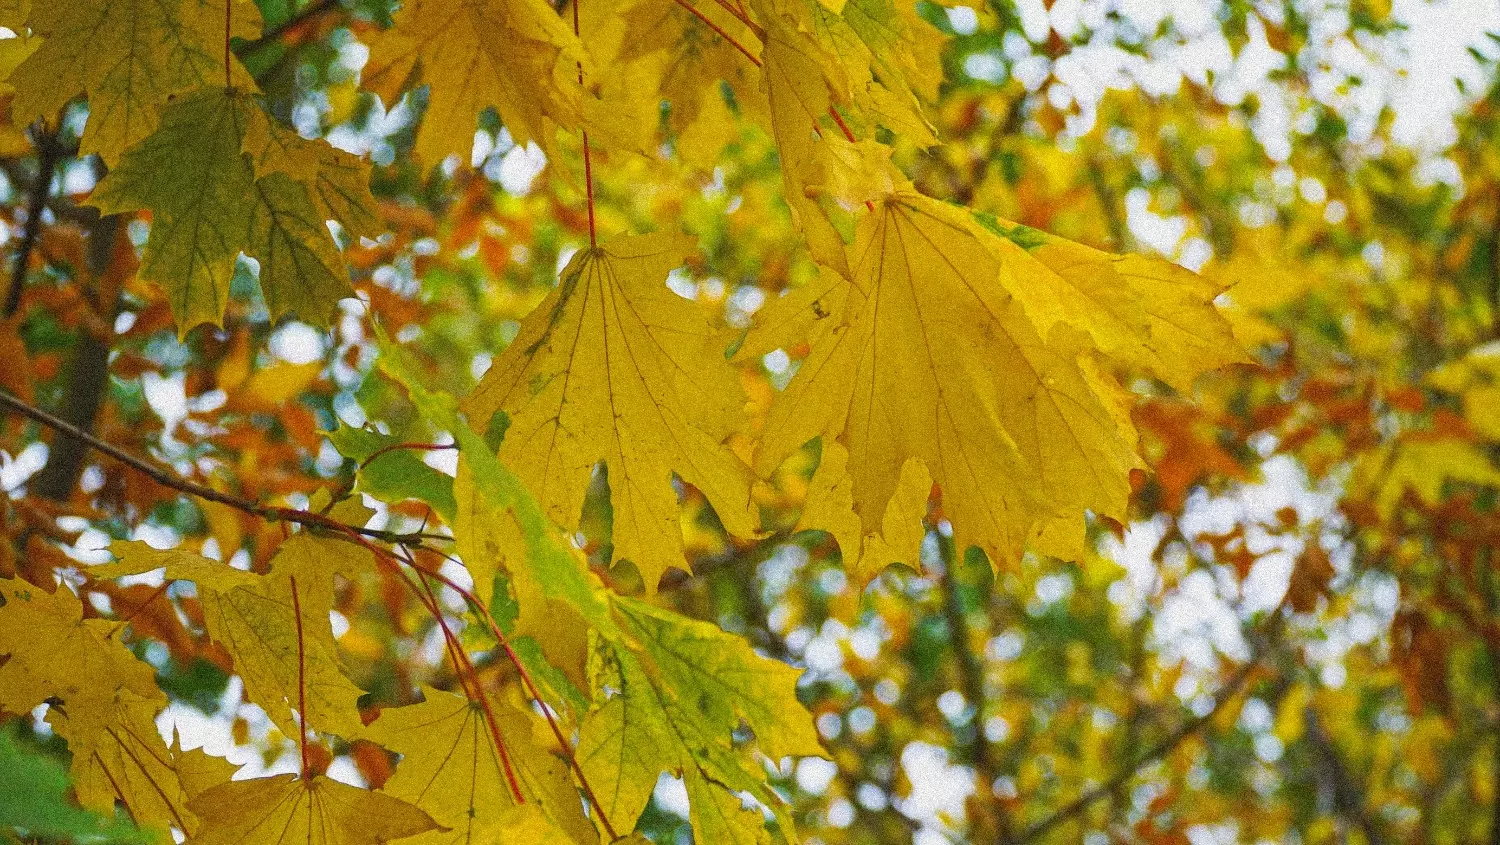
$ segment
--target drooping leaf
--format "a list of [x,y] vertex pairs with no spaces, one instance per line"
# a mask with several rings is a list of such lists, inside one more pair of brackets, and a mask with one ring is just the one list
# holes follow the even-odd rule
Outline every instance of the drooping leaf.
[[575,687],[587,686],[583,674],[588,652],[589,626],[567,600],[549,594],[532,567],[526,564],[527,545],[516,517],[483,494],[475,483],[469,460],[461,457],[453,487],[457,495],[457,515],[452,524],[456,549],[475,582],[475,594],[488,605],[493,606],[497,575],[504,571],[507,592],[516,601],[512,633],[519,637],[530,637],[539,645],[551,665],[561,670]]
[[362,165],[320,142],[300,141],[270,147],[266,116],[252,97],[236,89],[210,88],[187,93],[162,110],[159,129],[129,149],[96,190],[90,201],[106,214],[150,209],[153,221],[140,273],[166,290],[181,335],[204,321],[218,326],[228,301],[229,287],[240,253],[259,260],[261,289],[274,317],[291,311],[309,321],[326,325],[339,299],[352,293],[347,272],[325,221],[335,219],[356,231],[369,231],[372,225]]
[[[483,841],[487,831],[502,829],[518,807],[539,807],[548,825],[567,832],[570,842],[583,843],[597,841],[592,826],[583,815],[581,799],[564,762],[533,743],[527,717],[495,697],[488,702],[497,724],[489,725],[484,706],[463,696],[423,687],[423,703],[385,710],[369,729],[371,738],[404,757],[382,791],[426,810],[445,830],[428,832],[410,840],[411,845],[431,845]],[[513,781],[526,803],[517,803],[510,785]],[[497,749],[495,734],[503,745],[503,752]]]
[[449,152],[467,156],[472,146],[479,113],[493,106],[517,143],[535,141],[545,147],[550,145],[554,126],[576,127],[579,119],[578,62],[588,63],[582,45],[553,9],[542,0],[407,0],[396,16],[394,26],[374,40],[363,78],[392,107],[406,83],[414,76],[429,88],[427,108],[416,140],[416,152],[429,167],[438,164]]
[[319,775],[306,780],[290,774],[225,783],[202,792],[190,802],[190,809],[202,819],[202,828],[192,841],[197,845],[380,845],[436,829],[440,826],[426,813],[408,803],[384,793],[360,789]]
[[[38,118],[55,122],[63,106],[81,93],[89,97],[89,117],[79,152],[99,154],[107,164],[114,167],[126,149],[150,135],[158,126],[159,112],[172,96],[200,86],[224,84],[225,1],[233,3],[230,23],[233,35],[250,38],[260,35],[261,19],[255,3],[241,0],[80,0],[33,3],[27,23],[43,40],[39,50],[18,67],[10,79],[18,91],[13,107],[16,122],[23,126]],[[249,88],[254,85],[238,62],[232,62],[233,84]]]
[[895,194],[861,222],[851,281],[827,274],[803,296],[786,304],[796,308],[810,297],[830,319],[818,321],[811,354],[774,406],[757,457],[757,469],[765,475],[814,436],[838,441],[847,449],[853,504],[868,534],[879,531],[908,459],[918,458],[939,488],[959,546],[980,545],[998,564],[1016,560],[1029,541],[1040,538],[1048,549],[1069,554],[1081,544],[1083,511],[1121,517],[1128,492],[1127,472],[1139,461],[1133,453],[1134,433],[1122,411],[1117,390],[1081,358],[1085,339],[1065,325],[1043,338],[1003,280],[1026,269],[998,258],[992,234],[953,215],[943,204],[912,194]]
[[703,311],[666,288],[665,277],[694,248],[692,238],[659,234],[617,238],[603,246],[579,252],[564,270],[560,285],[526,320],[516,338],[499,357],[463,407],[478,425],[503,410],[511,419],[499,456],[537,496],[552,519],[569,530],[577,528],[596,463],[606,466],[613,507],[613,557],[634,562],[650,592],[668,567],[686,568],[673,473],[702,490],[728,529],[739,536],[753,536],[756,526],[749,507],[749,472],[723,442],[736,427],[741,395],[733,372],[724,359],[716,331]]
[[[522,553],[518,556],[523,562],[534,584],[538,585],[545,596],[567,603],[598,635],[613,641],[621,636],[598,581],[575,550],[565,544],[539,504],[511,470],[501,463],[482,437],[473,430],[459,412],[453,396],[428,388],[404,353],[381,334],[380,369],[405,388],[420,413],[436,427],[450,432],[459,446],[461,460],[468,462],[475,492],[493,510],[514,519]],[[493,574],[494,562],[482,564]]]
[[749,791],[768,806],[778,807],[781,801],[746,759],[750,748],[735,746],[734,733],[746,724],[756,737],[756,747],[773,756],[822,753],[809,713],[797,701],[794,689],[798,670],[755,655],[747,643],[710,624],[688,620],[645,603],[612,595],[590,574],[575,550],[565,548],[535,501],[456,412],[452,398],[426,388],[401,350],[383,341],[380,367],[407,388],[412,400],[434,425],[454,433],[476,492],[502,513],[516,520],[525,565],[545,596],[564,601],[590,626],[614,671],[602,684],[616,691],[584,720],[578,757],[617,831],[632,828],[651,789],[642,781],[625,781],[647,771],[679,771],[688,766],[698,766],[707,778],[737,791]]
[[[737,117],[726,105],[722,85],[727,87],[741,111],[765,111],[760,90],[760,71],[723,37],[689,11],[671,0],[633,0],[620,4],[581,5],[588,45],[600,68],[596,77],[604,81],[602,108],[643,121],[639,132],[653,138],[662,120],[660,103],[669,103],[664,128],[672,135],[677,153],[694,166],[711,169],[725,146],[738,134]],[[738,43],[753,47],[757,40],[752,30],[716,4],[696,5],[696,10]],[[608,83],[617,79],[625,82],[613,88]]]
[[822,144],[837,131],[828,114],[834,103],[833,92],[848,88],[836,63],[830,62],[807,35],[789,26],[772,24],[764,52],[763,78],[771,116],[771,127],[780,152],[786,200],[807,241],[814,259],[846,276],[849,272],[844,234],[854,219],[849,209],[839,208],[823,190],[833,160],[829,146]]

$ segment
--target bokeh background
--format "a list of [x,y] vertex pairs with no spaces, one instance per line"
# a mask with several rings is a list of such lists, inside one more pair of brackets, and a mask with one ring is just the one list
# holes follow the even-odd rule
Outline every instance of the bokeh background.
[[[1152,252],[1233,284],[1219,301],[1255,362],[1202,378],[1188,396],[1142,378],[1131,382],[1148,470],[1137,475],[1130,522],[1091,524],[1094,555],[1077,563],[1034,557],[996,576],[982,556],[954,548],[935,502],[920,572],[893,568],[865,587],[850,581],[830,536],[795,529],[813,455],[756,491],[771,537],[743,545],[726,537],[696,491],[681,489],[693,578],[669,576],[661,601],[747,637],[762,652],[807,669],[801,688],[831,757],[780,761],[780,783],[809,844],[915,842],[1500,843],[1500,422],[1500,5],[1493,0],[1057,0],[920,3],[919,12],[945,41],[942,91],[930,114],[945,144],[925,151],[893,138],[898,162],[922,191],[1111,251]],[[389,234],[349,246],[359,288],[331,332],[269,318],[245,265],[224,327],[177,338],[160,292],[123,279],[112,302],[88,297],[84,198],[100,176],[96,161],[62,157],[31,284],[0,368],[0,385],[54,409],[95,392],[99,435],[206,481],[298,505],[353,473],[325,432],[364,427],[417,443],[430,438],[400,393],[373,376],[372,313],[455,393],[469,389],[588,235],[577,140],[563,139],[553,160],[485,118],[470,157],[424,173],[408,156],[421,94],[387,105],[358,87],[367,38],[389,21],[389,3],[261,0],[268,29],[296,20],[281,39],[236,45],[275,110],[300,131],[372,157]],[[815,272],[783,203],[773,144],[762,131],[726,120],[717,163],[618,155],[595,160],[601,231],[643,230],[674,220],[701,239],[704,255],[669,281],[674,291],[720,308],[726,330],[744,329],[764,304]],[[198,506],[90,456],[78,492],[54,494],[59,461],[39,431],[5,420],[0,461],[7,567],[81,571],[119,537],[190,547],[243,566],[262,565],[276,530],[212,505]],[[191,585],[135,617],[140,649],[177,700],[158,720],[163,734],[241,764],[241,776],[297,770],[296,746],[246,702],[222,655],[195,639]],[[342,590],[334,623],[349,671],[378,703],[401,703],[414,682],[452,683],[438,630],[375,585]],[[32,135],[11,126],[0,140],[0,240],[14,250],[39,164]],[[682,784],[664,777],[641,828],[657,843],[690,842]],[[753,409],[789,380],[806,349],[775,350],[743,371]],[[392,763],[358,744],[335,748],[332,777],[378,786]],[[91,596],[101,611],[141,605],[162,583],[146,575]],[[601,568],[610,560],[601,478],[580,543]],[[11,730],[29,747],[64,757],[40,714]],[[424,511],[371,500],[377,525],[416,526]],[[77,103],[64,133],[76,139],[88,110]],[[422,458],[451,473],[450,452]]]

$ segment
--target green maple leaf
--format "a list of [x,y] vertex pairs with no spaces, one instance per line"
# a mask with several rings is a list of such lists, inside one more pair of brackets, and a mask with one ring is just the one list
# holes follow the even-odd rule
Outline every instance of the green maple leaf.
[[241,253],[260,262],[260,285],[273,318],[289,312],[321,326],[329,322],[339,299],[353,293],[342,258],[325,221],[335,219],[354,231],[368,231],[374,222],[367,191],[367,172],[351,157],[273,125],[252,96],[238,90],[213,88],[194,91],[163,109],[159,128],[127,152],[94,193],[91,203],[107,214],[149,209],[154,217],[140,273],[166,290],[181,335],[201,323],[221,324],[237,260]]

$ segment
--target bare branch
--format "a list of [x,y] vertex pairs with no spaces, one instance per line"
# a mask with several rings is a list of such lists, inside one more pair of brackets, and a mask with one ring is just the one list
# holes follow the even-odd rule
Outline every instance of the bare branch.
[[241,497],[219,491],[186,479],[167,469],[107,442],[4,391],[0,391],[0,405],[71,438],[78,440],[147,476],[162,485],[197,498],[226,505],[269,521],[285,521],[344,534],[351,532],[388,543],[418,546],[425,540],[449,540],[446,536],[426,533],[404,533],[351,526],[322,515],[294,508],[266,505]]
[[[1018,837],[1016,845],[1033,842],[1056,827],[1084,813],[1095,803],[1108,797],[1124,787],[1147,766],[1168,756],[1184,742],[1208,726],[1231,701],[1238,696],[1263,661],[1265,648],[1259,648],[1253,657],[1238,669],[1219,690],[1210,709],[1203,714],[1192,717],[1102,784],[1086,791],[1071,802],[1041,821],[1033,825]],[[1273,612],[1266,639],[1273,638],[1283,622],[1281,607]]]

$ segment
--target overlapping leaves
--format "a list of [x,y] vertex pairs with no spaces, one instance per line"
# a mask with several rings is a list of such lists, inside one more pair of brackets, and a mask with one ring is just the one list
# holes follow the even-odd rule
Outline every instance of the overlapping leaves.
[[[861,555],[860,534],[898,533],[923,511],[925,471],[937,485],[960,547],[978,544],[998,563],[1015,560],[1030,543],[1047,552],[1074,558],[1082,552],[1084,511],[1122,519],[1129,488],[1127,474],[1138,462],[1125,396],[1106,368],[1116,362],[1131,364],[1178,384],[1237,355],[1226,322],[1213,311],[1202,280],[1162,262],[1112,256],[979,220],[964,211],[912,193],[896,193],[861,221],[849,280],[831,272],[771,306],[741,354],[779,347],[811,327],[811,353],[773,409],[756,457],[757,470],[767,474],[812,438],[823,437],[825,466],[844,465],[849,487],[835,469],[820,471],[803,525],[833,531],[851,564]],[[851,507],[864,531],[849,523],[843,507]],[[916,552],[911,539],[896,544],[907,556]]]
[[[910,193],[890,160],[893,146],[935,143],[920,106],[936,95],[937,42],[910,5],[868,0],[764,0],[698,12],[667,0],[636,0],[602,31],[596,57],[542,0],[411,0],[377,39],[363,80],[391,103],[406,89],[427,87],[416,151],[427,165],[469,149],[479,113],[493,107],[514,139],[549,145],[556,128],[590,127],[605,142],[648,152],[659,128],[684,156],[704,165],[731,136],[713,124],[746,117],[777,143],[787,202],[824,273],[764,311],[739,355],[809,346],[797,374],[772,405],[750,467],[730,444],[747,442],[738,378],[712,316],[665,285],[694,249],[692,238],[671,232],[617,238],[580,251],[465,403],[423,386],[399,351],[387,344],[381,361],[433,427],[454,435],[461,458],[453,483],[406,460],[408,479],[364,467],[361,488],[376,496],[425,498],[449,524],[481,601],[515,600],[514,631],[533,638],[574,696],[578,748],[540,744],[530,736],[534,718],[466,679],[463,695],[426,687],[421,703],[388,709],[367,727],[329,626],[336,574],[357,580],[374,562],[350,545],[304,532],[286,539],[263,575],[190,554],[122,543],[119,563],[90,570],[93,579],[155,571],[195,584],[207,637],[223,646],[247,694],[287,736],[306,731],[375,740],[402,757],[383,791],[353,789],[314,772],[236,782],[204,777],[153,731],[164,698],[144,665],[65,588],[50,594],[7,582],[0,612],[0,708],[19,713],[48,702],[50,722],[71,748],[79,801],[101,811],[121,800],[139,822],[209,842],[430,843],[516,838],[522,830],[588,844],[598,838],[578,791],[586,784],[602,827],[631,831],[663,772],[684,778],[699,841],[763,841],[762,807],[779,810],[766,762],[822,752],[809,715],[796,700],[796,673],[717,628],[607,590],[559,530],[576,531],[597,472],[609,484],[613,558],[634,563],[650,594],[668,567],[686,568],[675,479],[700,489],[732,535],[756,536],[750,486],[816,439],[822,451],[799,526],[830,531],[862,580],[892,561],[916,564],[934,491],[960,545],[978,544],[1001,566],[1029,548],[1071,557],[1083,553],[1084,513],[1123,518],[1136,442],[1117,368],[1186,388],[1198,373],[1237,358],[1227,325],[1211,308],[1218,287],[1162,262],[1108,255]],[[112,167],[91,200],[105,213],[151,212],[141,275],[164,286],[181,331],[222,320],[241,255],[255,260],[269,310],[324,322],[352,288],[328,221],[357,236],[378,230],[364,163],[274,123],[219,52],[231,35],[255,36],[255,16],[199,0],[34,4],[24,23],[42,44],[13,74],[19,116],[51,118],[78,93],[90,100],[85,146]],[[361,461],[381,449],[361,433],[334,438]],[[505,432],[497,453],[478,432]]]
[[[12,74],[10,81],[16,90],[12,117],[21,126],[39,119],[55,124],[64,106],[80,93],[88,95],[91,110],[79,151],[98,154],[112,167],[128,148],[152,134],[160,122],[159,111],[174,95],[230,79],[242,87],[253,83],[237,63],[225,70],[223,45],[229,35],[250,38],[260,35],[260,12],[250,0],[71,0],[67,2],[32,2],[28,15],[2,23],[17,30],[28,28],[42,43]],[[230,3],[229,29],[226,35],[226,3]]]
[[[590,663],[596,687],[593,708],[583,720],[579,760],[605,814],[619,831],[631,829],[658,774],[665,772],[699,778],[703,802],[693,811],[707,819],[734,819],[738,830],[762,830],[758,813],[724,816],[721,791],[750,793],[767,806],[780,806],[757,756],[818,755],[822,750],[808,713],[797,701],[794,688],[797,670],[756,655],[745,642],[707,623],[693,621],[608,591],[589,570],[581,556],[563,542],[519,480],[462,420],[451,397],[427,389],[398,348],[384,347],[381,368],[406,387],[414,403],[434,425],[452,431],[470,471],[467,482],[491,510],[491,518],[514,523],[503,567],[514,577],[532,581],[539,596],[562,603],[597,636]],[[751,746],[734,740],[740,727],[747,725],[755,740]]]

